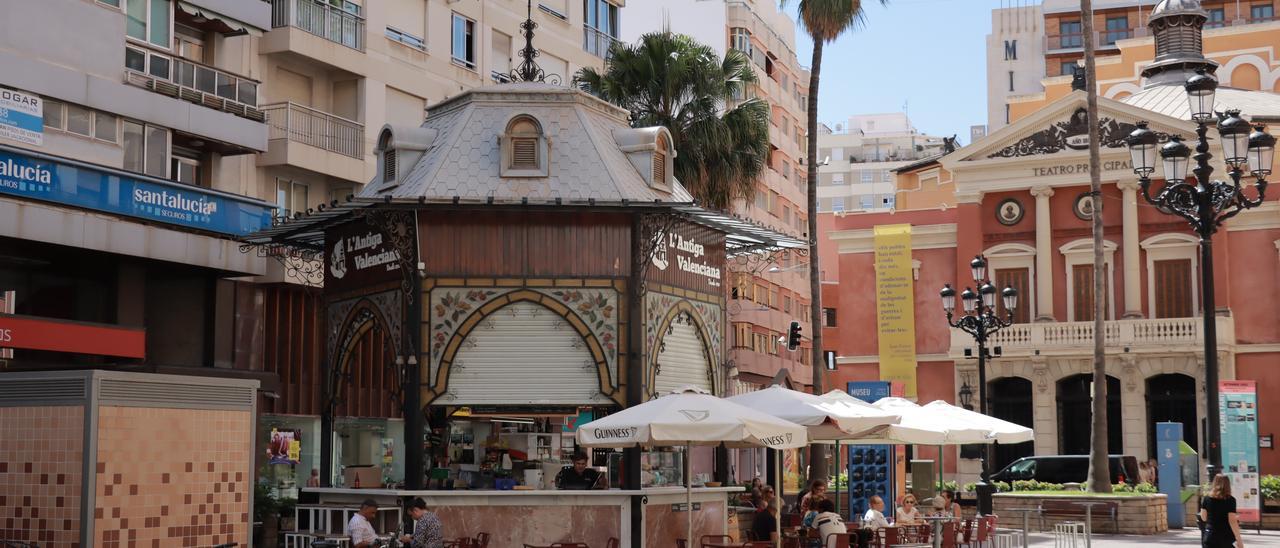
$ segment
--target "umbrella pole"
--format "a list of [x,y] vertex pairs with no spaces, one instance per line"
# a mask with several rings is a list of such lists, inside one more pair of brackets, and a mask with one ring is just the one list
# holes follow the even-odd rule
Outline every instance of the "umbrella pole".
[[834,460],[835,460],[833,468],[835,473],[835,502],[838,514],[840,502],[840,492],[839,477],[841,469],[841,447],[840,440],[836,440],[835,445],[836,450]]
[[693,529],[693,508],[691,492],[692,485],[690,451],[691,445],[687,443],[685,447],[685,473],[687,512],[687,533],[686,538],[688,539],[687,546],[692,547],[696,545],[692,535]]
[[775,530],[777,534],[777,539],[775,544],[776,548],[782,548],[782,531],[781,527],[782,503],[782,490],[785,480],[783,476],[784,470],[782,450],[775,450],[778,451],[775,464],[777,471],[778,486],[775,490],[775,500],[776,504],[775,521]]

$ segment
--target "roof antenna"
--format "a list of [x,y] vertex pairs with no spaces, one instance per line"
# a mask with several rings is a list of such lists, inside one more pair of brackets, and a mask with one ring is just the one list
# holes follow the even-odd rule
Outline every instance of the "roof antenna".
[[527,18],[520,26],[526,42],[525,46],[520,50],[519,54],[522,61],[509,75],[511,80],[515,82],[530,82],[547,83],[559,86],[561,79],[559,75],[549,75],[535,63],[535,58],[539,55],[539,51],[533,47],[533,41],[534,31],[538,25],[532,18],[532,0],[527,0]]

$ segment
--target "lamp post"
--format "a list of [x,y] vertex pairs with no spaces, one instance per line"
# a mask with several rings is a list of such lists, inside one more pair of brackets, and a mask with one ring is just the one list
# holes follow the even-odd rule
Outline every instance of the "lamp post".
[[[977,293],[967,286],[961,294],[962,310],[959,316],[955,318],[955,303],[956,291],[947,283],[940,293],[948,324],[969,334],[974,338],[978,348],[978,404],[980,413],[987,414],[986,389],[986,376],[987,340],[992,334],[1013,323],[1013,314],[1017,304],[1017,291],[1012,287],[1007,287],[1000,291],[1007,316],[1004,320],[999,317],[996,308],[997,289],[987,278],[987,262],[980,254],[970,262],[972,276],[975,284],[978,288]],[[981,480],[976,485],[979,514],[986,515],[992,512],[992,487],[989,482],[989,445],[984,444],[982,450],[982,465]]]
[[[1240,117],[1240,110],[1230,110],[1220,114],[1213,110],[1217,80],[1200,70],[1185,83],[1192,119],[1197,125],[1197,139],[1194,152],[1175,135],[1165,145],[1159,146],[1160,137],[1143,122],[1127,138],[1134,172],[1138,175],[1143,198],[1166,214],[1176,215],[1186,220],[1199,237],[1201,278],[1201,288],[1208,432],[1208,463],[1206,467],[1210,480],[1221,470],[1220,431],[1218,400],[1218,376],[1213,267],[1212,237],[1223,222],[1244,210],[1263,204],[1267,182],[1265,177],[1271,174],[1276,139],[1258,126],[1251,131],[1250,124]],[[1215,119],[1222,146],[1223,158],[1228,170],[1229,181],[1213,180],[1210,149],[1207,135],[1210,124]],[[1164,184],[1156,186],[1152,184],[1157,148],[1164,167]],[[1246,169],[1252,178],[1257,197],[1249,199],[1242,184]],[[1189,178],[1187,172],[1189,159],[1195,160],[1194,178]]]

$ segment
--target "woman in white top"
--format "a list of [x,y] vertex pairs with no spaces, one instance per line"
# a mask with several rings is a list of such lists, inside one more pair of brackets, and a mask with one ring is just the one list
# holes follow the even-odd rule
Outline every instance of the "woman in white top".
[[914,495],[909,493],[903,498],[902,506],[897,509],[895,517],[895,525],[918,525],[924,523],[921,514],[917,507],[917,501]]

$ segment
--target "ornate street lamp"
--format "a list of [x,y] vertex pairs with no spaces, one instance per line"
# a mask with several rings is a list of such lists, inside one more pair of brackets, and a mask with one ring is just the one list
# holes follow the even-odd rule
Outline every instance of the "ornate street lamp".
[[[1197,124],[1197,139],[1194,153],[1175,135],[1159,150],[1164,166],[1164,184],[1154,189],[1150,178],[1154,170],[1154,150],[1160,138],[1143,121],[1127,139],[1143,198],[1163,212],[1184,218],[1199,237],[1200,249],[1201,290],[1208,425],[1208,478],[1221,471],[1220,431],[1218,395],[1218,373],[1213,269],[1212,236],[1225,221],[1242,211],[1262,205],[1268,183],[1264,178],[1271,173],[1276,140],[1259,126],[1252,129],[1236,109],[1217,115],[1213,109],[1217,81],[1202,70],[1187,80],[1185,87],[1188,97],[1192,120]],[[1213,180],[1210,149],[1207,135],[1209,127],[1215,118],[1230,181]],[[1241,183],[1246,171],[1253,176],[1254,199],[1249,197]],[[1194,160],[1193,177],[1187,174],[1189,160]]]
[[[974,338],[978,348],[978,400],[979,412],[986,414],[986,360],[988,356],[986,344],[989,337],[999,330],[1012,324],[1014,311],[1017,305],[1018,291],[1012,287],[1006,287],[1000,292],[987,278],[987,261],[980,255],[974,258],[970,264],[973,279],[978,292],[966,287],[961,294],[962,310],[956,318],[955,301],[956,293],[949,283],[939,292],[948,324],[969,334]],[[978,512],[984,516],[992,512],[992,487],[989,481],[989,445],[984,444],[982,450],[982,474],[976,488],[978,496]],[[961,405],[969,409],[972,393],[966,381],[960,392]],[[998,315],[996,305],[997,293],[1001,299],[1008,317],[1002,319]]]

